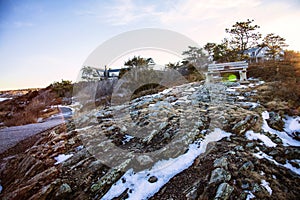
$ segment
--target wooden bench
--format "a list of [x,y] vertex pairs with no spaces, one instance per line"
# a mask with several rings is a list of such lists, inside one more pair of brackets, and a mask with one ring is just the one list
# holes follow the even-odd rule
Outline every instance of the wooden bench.
[[248,63],[245,61],[241,61],[237,62],[230,62],[226,63],[210,64],[208,66],[208,71],[206,74],[206,82],[211,82],[215,80],[220,78],[220,74],[222,73],[239,72],[241,82],[246,82],[247,80],[247,74]]

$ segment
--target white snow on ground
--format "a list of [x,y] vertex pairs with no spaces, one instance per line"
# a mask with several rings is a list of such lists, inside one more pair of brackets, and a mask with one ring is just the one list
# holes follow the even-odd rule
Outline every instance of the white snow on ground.
[[249,87],[245,85],[241,85],[237,86],[229,87],[232,89],[245,89]]
[[[205,136],[205,139],[201,141],[200,146],[196,142],[190,145],[189,146],[189,150],[184,154],[176,158],[171,158],[167,160],[162,160],[157,162],[151,169],[147,169],[143,171],[136,173],[131,169],[126,172],[110,189],[105,195],[102,199],[105,200],[109,200],[119,196],[121,194],[128,188],[130,192],[128,199],[136,200],[137,199],[146,199],[154,195],[164,185],[173,177],[177,174],[181,172],[185,169],[192,165],[194,161],[200,154],[205,152],[207,144],[210,142],[220,140],[225,137],[229,137],[231,134],[223,131],[220,129],[215,129],[214,131]],[[158,177],[156,183],[151,183],[147,180],[152,176]]]
[[54,165],[56,165],[61,163],[65,161],[74,155],[72,154],[67,154],[69,155],[61,154],[56,157],[53,158],[57,161]]
[[74,130],[78,132],[83,131],[89,129],[93,127],[93,125],[89,126],[87,126],[82,128],[78,128]]
[[247,131],[246,134],[246,138],[249,140],[258,140],[258,139],[262,141],[266,146],[271,147],[276,147],[277,145],[276,143],[272,142],[272,140],[268,137],[265,135],[259,133],[255,133],[251,130],[252,131]]
[[128,135],[126,134],[124,137],[123,142],[122,140],[122,144],[124,144],[128,142],[135,137],[132,137],[134,136]]
[[[286,161],[286,164],[282,165],[286,168],[287,168],[296,173],[299,175],[300,175],[300,169],[293,166],[291,164],[289,161]],[[291,160],[294,161],[299,161],[297,162],[299,166],[300,163],[300,160]]]
[[233,88],[227,88],[226,91],[229,92],[234,92],[237,91]]
[[261,180],[261,185],[268,191],[271,196],[272,194],[272,190],[270,186],[269,187],[269,182],[268,182],[265,180]]
[[252,192],[248,191],[248,196],[247,194],[246,200],[249,200],[255,198],[255,196]]
[[299,116],[294,118],[292,117],[288,117],[290,116],[286,117],[287,119],[285,121],[285,126],[284,130],[288,133],[291,134],[295,132],[300,132],[300,118]]
[[[273,157],[268,155],[263,152],[260,152],[252,154],[256,157],[260,159],[264,159],[263,158],[268,160],[274,163],[275,165],[284,167],[290,170],[299,175],[300,175],[300,168],[293,167],[290,163],[290,161],[286,161],[286,164],[283,165],[279,163],[275,160],[274,161]],[[299,161],[298,164],[299,162],[300,164],[300,160],[291,160],[294,161]]]
[[4,101],[8,99],[13,99],[11,98],[0,98],[0,102]]
[[[298,141],[294,139],[288,134],[286,132],[278,131],[269,127],[268,123],[267,123],[266,119],[269,119],[269,113],[266,111],[265,110],[262,114],[263,122],[262,128],[265,132],[269,132],[269,133],[277,135],[282,141],[284,146],[300,146],[300,141]],[[293,122],[293,123],[289,123],[290,126],[294,128],[294,123],[295,125],[294,120],[289,120]]]
[[253,109],[259,106],[260,104],[259,103],[251,102],[238,102],[240,105],[245,106],[251,106],[251,109]]

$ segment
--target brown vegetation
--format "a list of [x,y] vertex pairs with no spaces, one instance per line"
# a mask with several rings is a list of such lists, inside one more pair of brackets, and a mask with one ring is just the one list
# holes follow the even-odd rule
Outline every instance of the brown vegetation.
[[277,102],[281,101],[287,102],[288,108],[297,112],[300,112],[300,86],[299,88],[300,82],[300,72],[299,68],[300,64],[299,60],[295,60],[277,61],[267,61],[260,63],[251,63],[249,67],[248,73],[249,77],[259,78],[267,82],[269,88],[265,92],[261,93],[260,101],[265,102],[265,103],[274,101]]
[[60,104],[64,101],[62,97],[71,97],[72,91],[72,86],[71,82],[67,81],[63,81],[60,83],[56,82],[44,89],[32,91],[29,91],[26,95],[18,96],[10,100],[0,102],[0,121],[6,126],[14,126],[23,125],[31,123],[36,123],[39,118],[48,118],[51,114],[55,114],[59,112],[58,109],[51,108],[51,106]]

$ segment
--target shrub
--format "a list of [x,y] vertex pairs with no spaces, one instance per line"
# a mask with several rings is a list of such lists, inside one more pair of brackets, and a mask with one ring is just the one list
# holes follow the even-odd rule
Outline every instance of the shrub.
[[31,99],[27,105],[22,109],[18,109],[10,113],[9,114],[4,120],[4,124],[7,126],[14,126],[23,125],[31,123],[36,123],[41,113],[41,111],[45,109],[54,103],[55,99],[55,94],[53,93],[49,90],[41,90],[35,97]]
[[270,82],[268,89],[266,93],[262,94],[261,101],[267,102],[270,101],[283,101],[288,102],[289,109],[293,110],[294,109],[299,109],[300,103],[300,89],[299,84],[300,86],[299,62],[285,61],[264,61],[266,62],[250,64],[248,71],[248,76],[251,77],[259,78],[267,82]]
[[71,97],[72,95],[73,85],[71,81],[65,80],[60,81],[62,82],[55,82],[51,84],[48,88],[50,88],[60,97]]

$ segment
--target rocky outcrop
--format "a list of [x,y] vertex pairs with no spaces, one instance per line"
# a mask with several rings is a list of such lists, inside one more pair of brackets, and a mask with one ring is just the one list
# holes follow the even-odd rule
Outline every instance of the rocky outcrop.
[[[145,173],[157,163],[171,161],[191,150],[191,144],[201,149],[201,142],[213,131],[218,128],[231,133],[230,137],[208,144],[204,153],[197,155],[195,160],[159,188],[149,199],[246,199],[254,196],[258,199],[296,199],[300,194],[299,159],[300,153],[298,143],[291,137],[284,135],[284,115],[280,113],[270,113],[270,117],[266,122],[271,129],[267,129],[261,114],[266,110],[264,106],[255,101],[255,96],[260,94],[255,90],[257,82],[249,83],[253,85],[243,86],[236,83],[221,83],[217,85],[209,85],[199,82],[173,87],[156,94],[139,97],[124,104],[101,107],[96,109],[80,111],[76,113],[72,121],[41,134],[39,139],[32,145],[20,153],[2,158],[0,168],[0,184],[2,188],[0,199],[100,199],[110,190],[111,186],[118,182],[125,183],[129,180],[123,177],[128,171],[132,173],[144,172],[147,183],[154,187],[160,183],[162,178],[155,174]],[[125,187],[115,199],[126,199],[134,192]],[[255,139],[246,136],[248,131],[255,135]],[[269,141],[277,145],[265,145]],[[268,137],[268,141],[263,140]],[[287,145],[291,143],[296,145]]]

